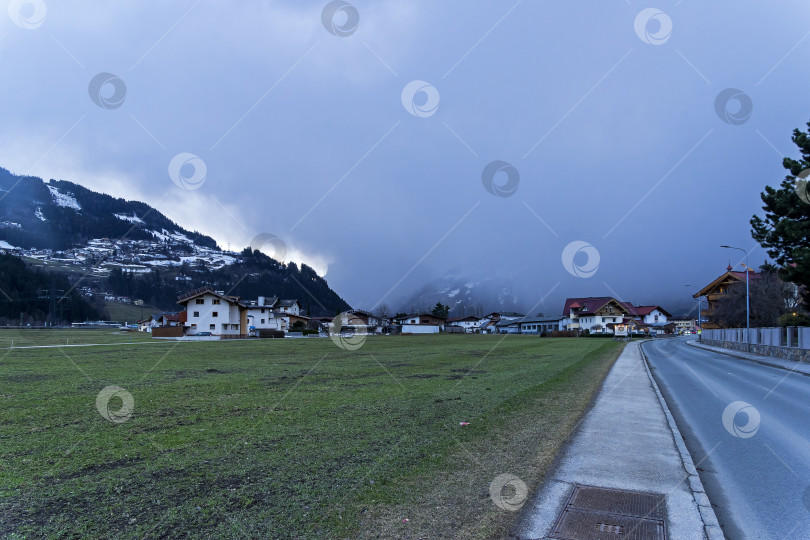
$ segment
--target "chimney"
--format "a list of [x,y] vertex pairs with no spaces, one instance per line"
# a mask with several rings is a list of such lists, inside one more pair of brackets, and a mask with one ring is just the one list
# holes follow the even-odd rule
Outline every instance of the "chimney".
[[259,296],[258,299],[258,306],[264,306],[265,304],[265,297],[263,296]]

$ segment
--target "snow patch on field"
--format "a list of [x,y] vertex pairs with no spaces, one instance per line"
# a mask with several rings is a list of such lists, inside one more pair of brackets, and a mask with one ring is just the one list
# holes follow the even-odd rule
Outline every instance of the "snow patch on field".
[[64,207],[71,208],[75,210],[81,210],[80,206],[76,199],[70,194],[61,193],[55,186],[47,185],[53,199],[54,203],[59,206]]

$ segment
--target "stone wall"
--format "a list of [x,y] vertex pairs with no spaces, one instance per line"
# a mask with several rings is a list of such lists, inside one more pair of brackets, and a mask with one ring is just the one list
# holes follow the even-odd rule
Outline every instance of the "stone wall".
[[727,348],[744,352],[749,352],[766,356],[770,356],[798,362],[810,362],[810,350],[777,346],[754,344],[746,345],[748,344],[731,341],[712,340],[701,337],[700,343],[708,345]]

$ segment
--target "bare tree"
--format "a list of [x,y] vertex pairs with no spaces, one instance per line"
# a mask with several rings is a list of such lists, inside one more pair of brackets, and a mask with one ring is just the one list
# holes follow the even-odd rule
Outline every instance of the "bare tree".
[[388,305],[383,303],[377,307],[375,315],[380,319],[387,319],[390,315],[390,309]]
[[[795,311],[800,301],[799,291],[795,284],[782,281],[775,272],[766,270],[754,276],[749,276],[750,314],[750,327],[768,327],[777,326],[779,317],[785,313]],[[744,281],[730,287],[727,295],[718,301],[717,307],[712,318],[723,327],[746,327],[746,289]]]

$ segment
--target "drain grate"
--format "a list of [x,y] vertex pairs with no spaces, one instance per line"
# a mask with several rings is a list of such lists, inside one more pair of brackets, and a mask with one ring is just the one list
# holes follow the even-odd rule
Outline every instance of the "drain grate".
[[613,489],[576,485],[573,492],[557,520],[551,537],[563,540],[602,540],[619,538],[630,540],[667,540],[665,496],[661,495]]

